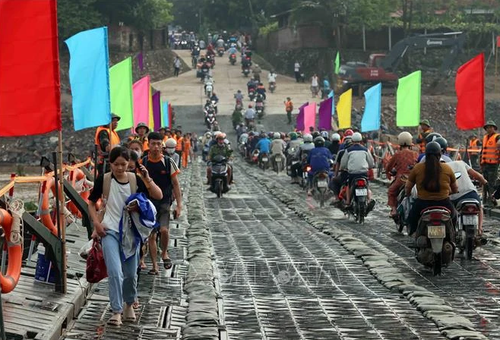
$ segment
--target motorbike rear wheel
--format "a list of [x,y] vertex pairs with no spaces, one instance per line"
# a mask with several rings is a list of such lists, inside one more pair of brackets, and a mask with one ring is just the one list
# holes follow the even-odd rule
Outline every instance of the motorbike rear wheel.
[[357,207],[357,219],[359,224],[364,224],[365,213],[366,209],[365,202],[358,202]]
[[323,208],[326,200],[326,193],[323,189],[321,192],[320,190],[320,207]]
[[433,274],[434,276],[441,275],[442,271],[442,257],[441,253],[434,253],[433,256],[434,261],[433,268]]
[[472,260],[473,254],[474,242],[474,238],[470,236],[467,236],[465,244],[465,250],[464,252],[467,260]]

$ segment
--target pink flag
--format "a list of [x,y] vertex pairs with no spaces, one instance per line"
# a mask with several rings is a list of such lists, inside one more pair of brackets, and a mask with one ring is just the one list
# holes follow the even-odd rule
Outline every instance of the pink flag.
[[299,107],[299,113],[296,119],[296,129],[299,131],[303,131],[304,129],[304,109],[308,104],[309,106],[309,102],[307,102],[302,105],[302,106]]
[[304,133],[310,133],[310,128],[311,126],[314,130],[315,129],[316,121],[316,105],[315,101],[304,108],[304,130],[303,128]]
[[149,97],[150,83],[150,77],[149,75],[142,78],[133,84],[133,92],[134,114],[134,129],[140,122],[144,123],[149,127],[149,103],[150,101]]
[[332,121],[331,117],[333,102],[333,97],[330,97],[320,103],[319,112],[319,123],[318,128],[320,129],[324,129],[328,131],[331,130],[332,126]]

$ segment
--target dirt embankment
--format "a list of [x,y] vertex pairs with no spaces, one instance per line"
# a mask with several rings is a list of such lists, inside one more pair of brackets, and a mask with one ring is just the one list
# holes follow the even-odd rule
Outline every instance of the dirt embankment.
[[[31,136],[19,138],[0,138],[0,165],[13,165],[18,164],[31,165],[35,165],[39,164],[41,156],[49,156],[51,159],[51,152],[56,150],[57,146],[57,132],[36,136]],[[83,159],[93,150],[94,140],[95,128],[78,131],[74,131],[71,107],[71,99],[68,72],[69,56],[61,54],[61,78],[63,138],[63,150],[65,154],[72,153]],[[148,74],[151,76],[153,82],[173,75],[173,63],[175,55],[170,49],[159,50],[144,52],[144,71],[139,69],[136,57],[137,53],[116,53],[110,52],[110,61],[112,65],[130,56],[133,58],[133,79],[135,81]],[[184,64],[182,70],[189,70],[188,66]]]

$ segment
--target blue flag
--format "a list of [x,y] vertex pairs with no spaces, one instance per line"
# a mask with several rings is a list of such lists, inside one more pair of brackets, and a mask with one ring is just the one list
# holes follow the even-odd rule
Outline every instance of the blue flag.
[[108,38],[107,26],[95,29],[89,30],[76,34],[65,41],[69,49],[70,55],[69,76],[71,88],[74,125],[75,131],[87,128],[110,124],[111,120],[109,73]]
[[[331,115],[334,116],[335,112],[335,106],[334,99],[332,99],[332,106]],[[328,98],[330,98],[334,97],[334,92],[332,89],[328,95]]]
[[169,106],[168,101],[163,101],[162,104],[162,114],[161,125],[162,127],[166,127],[170,126],[169,117]]
[[364,132],[375,131],[380,129],[381,119],[381,103],[382,87],[381,83],[378,84],[370,88],[364,93],[365,99],[365,109],[361,123],[361,131]]

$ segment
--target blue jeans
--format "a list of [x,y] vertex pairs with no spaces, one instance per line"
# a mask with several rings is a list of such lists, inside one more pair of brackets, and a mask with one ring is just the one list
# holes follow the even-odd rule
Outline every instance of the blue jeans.
[[119,241],[119,235],[116,231],[106,230],[107,235],[102,238],[102,247],[108,275],[109,295],[110,302],[113,313],[119,313],[123,312],[123,301],[130,305],[135,302],[137,294],[137,272],[139,256],[139,248],[136,249],[136,254],[125,262],[122,261],[121,252],[121,245]]

